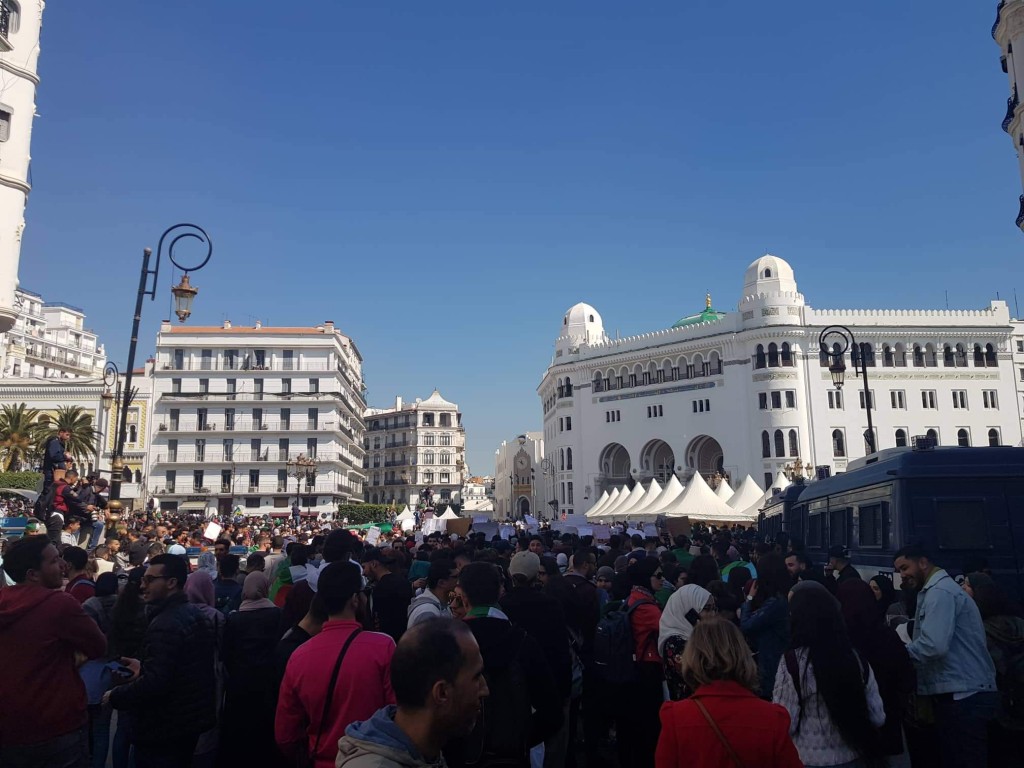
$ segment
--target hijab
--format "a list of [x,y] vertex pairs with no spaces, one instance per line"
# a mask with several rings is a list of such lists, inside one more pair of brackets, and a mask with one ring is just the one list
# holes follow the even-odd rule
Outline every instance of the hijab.
[[803,592],[822,592],[832,597],[832,596],[828,589],[824,585],[819,582],[811,580],[801,580],[794,585],[790,591],[790,596]]
[[200,554],[198,560],[197,566],[198,570],[207,573],[212,578],[216,578],[218,572],[216,558],[214,553],[208,551]]
[[197,606],[205,616],[217,625],[224,616],[215,608],[215,589],[213,580],[208,571],[204,570],[196,570],[187,577],[184,590],[189,602]]
[[692,611],[700,613],[711,597],[711,592],[695,584],[687,584],[672,593],[667,602],[660,619],[658,642],[659,653],[663,655],[663,648],[666,641],[672,636],[680,636],[684,641],[688,641],[694,629],[694,625],[686,616]]
[[884,625],[883,614],[878,611],[878,603],[869,585],[860,579],[849,579],[838,586],[837,594],[846,626],[854,646],[859,650],[863,649],[870,635]]
[[266,576],[261,572],[252,572],[246,576],[243,585],[240,611],[250,611],[277,607],[268,599],[269,583]]
[[881,576],[874,576],[869,580],[877,585],[881,593],[881,597],[876,600],[879,610],[880,615],[884,617],[891,606],[899,601],[899,597],[893,584],[891,579]]

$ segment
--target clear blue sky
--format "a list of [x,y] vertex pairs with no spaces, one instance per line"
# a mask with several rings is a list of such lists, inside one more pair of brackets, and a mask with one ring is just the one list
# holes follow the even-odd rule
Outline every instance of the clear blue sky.
[[[550,358],[564,309],[583,299],[599,308],[611,333],[659,329],[701,308],[708,288],[718,308],[736,309],[745,266],[768,249],[792,262],[809,304],[825,307],[936,307],[981,307],[999,291],[1012,302],[1024,255],[1024,236],[1014,226],[1020,183],[1010,140],[1000,129],[1008,87],[989,33],[997,2],[867,0],[859,3],[694,0],[348,1],[185,0],[173,2],[50,2],[45,13],[33,153],[34,182],[21,263],[22,285],[83,307],[116,362],[125,359],[141,253],[169,225],[187,219],[207,227],[215,241],[215,259],[199,274],[194,322],[310,324],[333,318],[363,351],[371,404],[429,395],[434,385],[463,408],[473,472],[490,473],[499,440],[542,425],[536,387]],[[151,352],[158,321],[168,315],[169,276],[162,275],[159,302],[146,304],[140,354]]]

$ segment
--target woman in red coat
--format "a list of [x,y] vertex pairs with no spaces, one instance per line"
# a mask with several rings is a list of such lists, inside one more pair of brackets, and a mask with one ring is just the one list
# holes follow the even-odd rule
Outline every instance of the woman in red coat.
[[683,678],[693,693],[689,699],[665,703],[660,710],[661,732],[656,751],[656,768],[803,768],[798,753],[789,735],[790,718],[785,708],[760,699],[755,692],[759,683],[758,670],[740,630],[730,622],[719,618],[701,619],[694,629],[680,661]]

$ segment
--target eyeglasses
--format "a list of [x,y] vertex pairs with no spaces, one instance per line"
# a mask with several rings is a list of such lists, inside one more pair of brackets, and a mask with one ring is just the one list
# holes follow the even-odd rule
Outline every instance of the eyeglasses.
[[142,582],[145,584],[149,584],[157,580],[162,579],[169,578],[163,575],[151,575],[147,574],[142,577]]

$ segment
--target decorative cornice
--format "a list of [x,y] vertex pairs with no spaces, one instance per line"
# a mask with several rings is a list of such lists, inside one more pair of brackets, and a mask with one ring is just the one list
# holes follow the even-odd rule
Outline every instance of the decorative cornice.
[[4,174],[0,174],[0,185],[16,189],[22,192],[27,196],[31,190],[31,186],[23,180],[8,176]]
[[32,82],[37,87],[40,83],[40,78],[36,72],[23,68],[9,62],[4,59],[0,58],[0,69],[1,69],[17,76],[22,77]]
[[718,384],[713,381],[669,387],[663,387],[655,390],[640,392],[633,392],[622,394],[599,396],[594,398],[595,402],[600,403],[659,396],[673,393],[715,388]]

